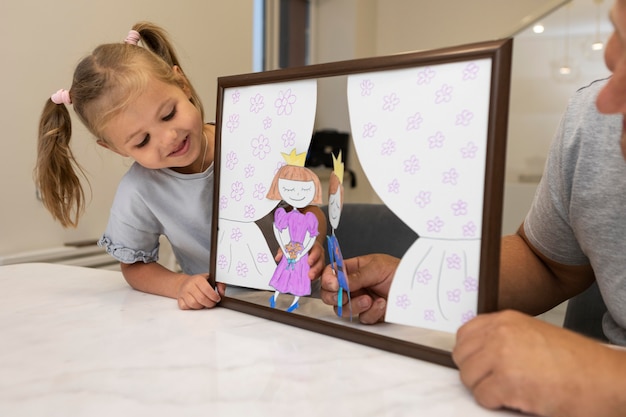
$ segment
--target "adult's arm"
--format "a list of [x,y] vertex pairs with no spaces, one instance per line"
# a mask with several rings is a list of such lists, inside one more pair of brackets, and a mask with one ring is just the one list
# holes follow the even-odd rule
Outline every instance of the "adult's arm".
[[583,291],[596,279],[590,265],[567,265],[556,262],[546,257],[529,242],[524,231],[523,223],[515,234],[503,237],[501,244],[501,258],[499,286],[499,309],[514,309],[533,315],[541,314],[562,302]]

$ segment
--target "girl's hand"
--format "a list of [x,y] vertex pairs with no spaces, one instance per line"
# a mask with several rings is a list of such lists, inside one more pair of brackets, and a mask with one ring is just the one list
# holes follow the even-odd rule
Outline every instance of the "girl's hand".
[[[220,295],[211,286],[208,281],[208,274],[198,274],[190,276],[185,276],[182,280],[178,291],[177,298],[179,308],[183,310],[196,309],[211,308],[221,301]],[[220,289],[220,284],[218,284],[218,292]],[[223,287],[220,292],[224,294]]]

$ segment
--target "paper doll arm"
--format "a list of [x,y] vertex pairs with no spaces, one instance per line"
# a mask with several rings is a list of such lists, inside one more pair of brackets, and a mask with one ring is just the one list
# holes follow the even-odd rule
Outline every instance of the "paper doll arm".
[[301,252],[297,254],[296,260],[299,261],[304,255],[308,253],[316,242],[316,239],[310,235],[308,231],[307,231],[303,240],[302,244],[303,248]]
[[275,237],[278,244],[283,255],[287,255],[286,245],[290,242],[290,238],[289,229],[285,228],[281,230],[274,224],[273,228]]
[[312,213],[317,219],[318,224],[317,229],[318,233],[316,237],[317,242],[323,247],[325,242],[325,237],[327,233],[327,221],[326,217],[320,207],[313,205],[309,205],[302,209],[302,213]]

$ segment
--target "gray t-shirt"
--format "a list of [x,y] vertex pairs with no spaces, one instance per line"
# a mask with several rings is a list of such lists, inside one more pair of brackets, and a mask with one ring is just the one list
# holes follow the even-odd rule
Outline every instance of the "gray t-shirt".
[[209,269],[210,255],[213,185],[214,187],[213,164],[202,173],[192,174],[182,174],[170,169],[151,170],[134,163],[121,180],[111,209],[109,221],[105,232],[99,243],[111,255],[122,263],[153,262],[158,261],[159,238],[162,234],[169,240],[180,267],[187,274],[207,273]]
[[545,170],[530,211],[525,220],[525,231],[531,243],[547,257],[562,264],[575,265],[590,264],[594,271],[598,285],[608,310],[603,321],[603,332],[612,343],[626,346],[626,164],[620,148],[622,115],[605,115],[598,113],[595,104],[596,96],[607,80],[601,80],[579,90],[572,98],[551,147]]

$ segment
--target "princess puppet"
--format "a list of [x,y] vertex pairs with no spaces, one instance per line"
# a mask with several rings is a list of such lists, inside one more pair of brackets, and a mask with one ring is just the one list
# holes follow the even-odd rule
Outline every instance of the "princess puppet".
[[306,153],[297,154],[294,148],[290,154],[281,153],[287,164],[281,167],[277,172],[273,180],[267,195],[268,199],[284,201],[294,209],[288,212],[282,207],[276,210],[274,220],[274,230],[275,236],[282,252],[282,256],[269,283],[276,291],[270,298],[270,306],[275,309],[277,297],[281,293],[288,293],[295,296],[292,304],[288,307],[287,312],[291,312],[299,307],[298,301],[301,296],[311,295],[311,282],[308,275],[310,267],[308,261],[308,253],[314,244],[318,231],[318,219],[312,212],[302,213],[302,209],[312,204],[317,205],[322,204],[321,193],[321,186],[318,176],[309,169],[304,167]]

